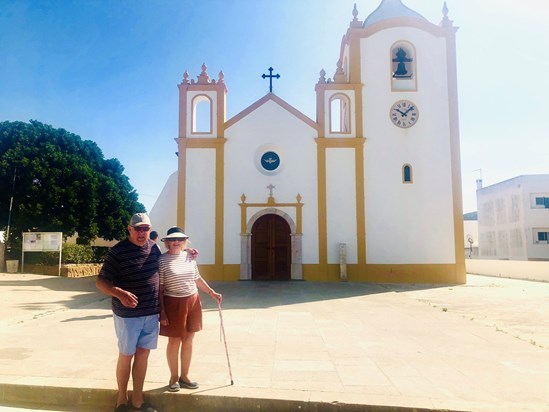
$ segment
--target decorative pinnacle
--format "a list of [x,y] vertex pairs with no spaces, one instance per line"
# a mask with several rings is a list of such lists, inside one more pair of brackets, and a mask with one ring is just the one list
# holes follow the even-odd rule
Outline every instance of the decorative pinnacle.
[[448,8],[445,0],[442,10],[443,16],[443,18],[439,25],[443,27],[453,27],[453,21],[448,18]]
[[353,17],[353,19],[350,23],[350,28],[361,28],[362,26],[362,22],[357,19],[358,14],[358,10],[355,2],[352,13]]
[[321,84],[325,84],[326,82],[326,71],[323,69],[322,68],[319,74],[321,74],[320,75],[318,83]]
[[206,84],[210,83],[210,79],[208,74],[207,71],[207,67],[204,62],[201,67],[202,71],[198,77],[198,84]]

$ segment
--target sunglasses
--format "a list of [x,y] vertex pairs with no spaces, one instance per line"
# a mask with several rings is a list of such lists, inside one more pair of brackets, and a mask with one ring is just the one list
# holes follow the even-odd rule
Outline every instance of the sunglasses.
[[134,231],[139,232],[146,232],[150,231],[151,228],[150,227],[140,226],[134,226],[133,229]]
[[180,242],[188,240],[188,238],[173,238],[169,239],[165,239],[166,241],[173,242],[180,241]]

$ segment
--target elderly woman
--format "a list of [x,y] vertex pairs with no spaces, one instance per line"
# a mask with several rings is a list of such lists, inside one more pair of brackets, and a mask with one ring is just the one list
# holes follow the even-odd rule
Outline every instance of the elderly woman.
[[[168,251],[159,257],[160,291],[160,335],[169,337],[166,353],[167,361],[170,371],[169,390],[175,392],[181,388],[192,389],[198,389],[198,384],[189,378],[189,372],[192,355],[192,345],[195,332],[202,330],[202,307],[199,295],[198,288],[209,295],[220,304],[222,300],[222,295],[214,291],[200,275],[193,251],[188,249],[188,237],[180,227],[171,227],[161,241],[165,242]],[[181,372],[179,373],[179,359],[181,364]]]

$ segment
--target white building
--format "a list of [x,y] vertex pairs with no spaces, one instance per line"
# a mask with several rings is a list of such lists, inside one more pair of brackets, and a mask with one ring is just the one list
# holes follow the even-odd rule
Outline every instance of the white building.
[[200,252],[200,271],[212,280],[305,280],[328,281],[339,279],[342,243],[348,279],[352,281],[465,283],[456,70],[455,28],[444,7],[440,24],[433,24],[398,0],[384,0],[363,22],[359,20],[356,8],[335,60],[337,69],[330,79],[322,69],[316,87],[317,119],[310,119],[279,96],[269,93],[229,120],[225,119],[227,90],[223,72],[214,81],[204,65],[195,81],[186,71],[179,87],[180,96],[178,149],[179,169],[170,179],[150,214],[156,230],[162,233],[175,222],[184,229]]
[[542,175],[524,175],[477,190],[478,223],[479,237],[479,254],[481,258],[498,259],[529,260],[549,260],[549,174]]

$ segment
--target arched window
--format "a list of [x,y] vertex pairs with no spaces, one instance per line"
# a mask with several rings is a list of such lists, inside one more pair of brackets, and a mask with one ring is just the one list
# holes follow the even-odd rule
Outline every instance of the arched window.
[[350,133],[350,102],[348,96],[341,94],[334,94],[330,99],[330,133]]
[[414,46],[410,43],[405,41],[398,41],[391,48],[391,73],[393,90],[416,90],[416,79],[417,75],[416,70],[416,54]]
[[192,102],[192,133],[212,133],[212,101],[208,96],[204,95],[195,96]]
[[402,168],[402,179],[403,183],[407,183],[409,184],[413,183],[412,169],[411,165],[407,164],[405,164]]

